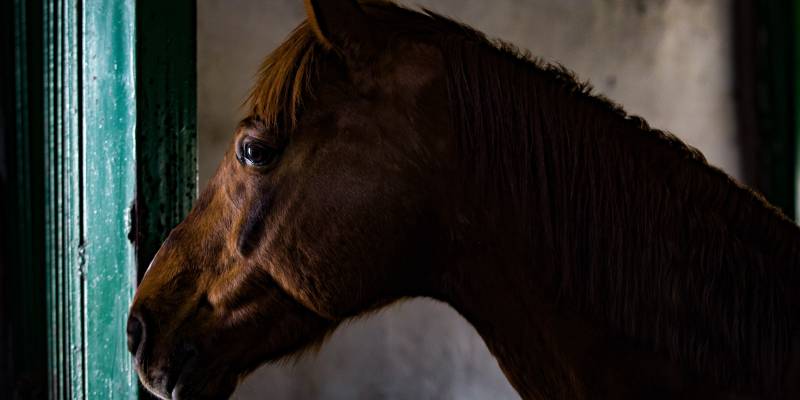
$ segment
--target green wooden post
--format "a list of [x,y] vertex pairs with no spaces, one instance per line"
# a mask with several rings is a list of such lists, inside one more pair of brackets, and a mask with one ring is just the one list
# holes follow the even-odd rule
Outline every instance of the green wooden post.
[[71,295],[75,292],[79,297],[83,296],[82,276],[83,260],[78,258],[78,252],[83,244],[82,231],[83,222],[79,210],[79,176],[82,172],[80,156],[75,156],[80,135],[78,121],[78,108],[75,103],[81,94],[77,84],[80,65],[75,52],[78,41],[77,32],[72,28],[77,25],[75,6],[71,1],[44,1],[43,20],[44,72],[45,202],[45,248],[48,289],[49,341],[50,398],[59,399],[83,395],[83,319],[75,306],[81,304],[81,300],[76,304]]
[[3,101],[2,120],[5,139],[4,167],[6,172],[0,214],[5,233],[0,251],[0,294],[3,298],[4,309],[0,310],[6,330],[0,333],[0,355],[0,394],[11,399],[43,399],[47,392],[47,347],[45,293],[42,238],[43,234],[42,214],[43,202],[42,192],[43,158],[42,148],[41,43],[41,3],[16,0],[0,6],[0,27],[3,43],[0,58],[0,92]]
[[170,230],[184,218],[190,209],[196,194],[197,169],[196,150],[196,5],[194,0],[172,0],[168,2],[153,0],[137,0],[137,113],[138,117],[137,130],[137,254],[141,276]]
[[133,245],[127,238],[132,225],[131,209],[134,201],[136,172],[135,155],[136,100],[135,93],[135,9],[131,3],[117,0],[44,0],[44,82],[45,190],[46,264],[48,288],[50,397],[54,399],[132,399],[137,397],[137,388],[124,336],[127,311],[135,286],[136,268]]
[[[37,330],[47,343],[47,391],[51,399],[137,399],[138,386],[126,347],[125,324],[137,277],[137,264],[145,267],[170,229],[186,215],[194,198],[196,189],[195,112],[195,1],[158,2],[150,0],[15,0],[13,6],[16,37],[15,81],[18,121],[15,164],[21,172],[16,203],[28,207],[13,222],[21,230],[19,262],[34,267],[13,282],[36,279],[35,271],[42,271],[41,281],[46,290],[32,290],[26,295],[46,306],[46,316]],[[22,350],[38,346],[35,340],[22,341]],[[36,242],[42,242],[43,251],[36,253]],[[26,45],[26,38],[38,39]]]
[[136,283],[136,265],[133,245],[128,239],[132,223],[131,209],[135,198],[136,169],[135,148],[136,107],[134,46],[135,36],[135,9],[133,3],[113,0],[83,0],[84,28],[83,115],[85,167],[84,199],[85,239],[84,270],[86,286],[85,316],[86,370],[92,374],[87,379],[86,398],[136,398],[136,382],[126,344],[125,329],[128,309]]

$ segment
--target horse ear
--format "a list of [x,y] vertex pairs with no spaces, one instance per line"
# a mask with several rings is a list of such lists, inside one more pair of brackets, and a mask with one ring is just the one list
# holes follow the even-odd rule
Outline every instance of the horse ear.
[[326,47],[342,49],[347,44],[353,41],[368,37],[368,17],[356,0],[304,0],[309,25],[315,33],[318,38]]

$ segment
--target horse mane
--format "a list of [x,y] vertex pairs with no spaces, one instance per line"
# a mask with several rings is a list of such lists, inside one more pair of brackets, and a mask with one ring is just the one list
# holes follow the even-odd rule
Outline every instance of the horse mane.
[[[427,10],[417,12],[385,2],[368,2],[364,9],[391,33],[432,43],[444,54],[452,124],[459,135],[459,149],[465,173],[489,200],[510,202],[528,224],[533,256],[553,264],[552,283],[560,303],[570,304],[607,322],[610,328],[697,371],[715,377],[720,384],[766,388],[775,384],[787,359],[797,319],[791,317],[790,289],[798,287],[800,253],[796,244],[800,234],[796,226],[758,195],[708,164],[702,154],[671,134],[650,128],[643,119],[626,114],[622,108],[603,97],[563,67],[542,62],[504,42],[487,39],[482,33]],[[305,22],[264,63],[250,98],[251,111],[269,124],[294,126],[302,109],[302,98],[311,95],[319,65],[329,59],[329,51],[318,40]]]

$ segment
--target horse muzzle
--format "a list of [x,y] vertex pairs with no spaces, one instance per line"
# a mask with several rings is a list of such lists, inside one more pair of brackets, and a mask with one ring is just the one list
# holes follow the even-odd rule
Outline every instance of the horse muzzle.
[[[197,347],[189,342],[176,343],[173,350],[164,361],[153,355],[153,331],[147,328],[152,326],[145,313],[135,308],[130,315],[126,327],[128,349],[133,356],[135,367],[144,386],[155,395],[162,399],[174,399],[197,398],[196,396],[187,397],[186,392],[192,392],[196,385],[189,384],[190,378],[196,374],[199,355]],[[223,396],[213,398],[224,398]]]

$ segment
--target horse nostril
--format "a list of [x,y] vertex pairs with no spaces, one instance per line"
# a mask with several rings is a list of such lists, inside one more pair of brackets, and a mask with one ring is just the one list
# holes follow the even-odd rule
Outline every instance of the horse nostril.
[[144,341],[145,333],[145,326],[143,321],[139,314],[135,312],[132,312],[128,320],[126,329],[127,335],[127,344],[129,352],[136,356],[138,350]]

